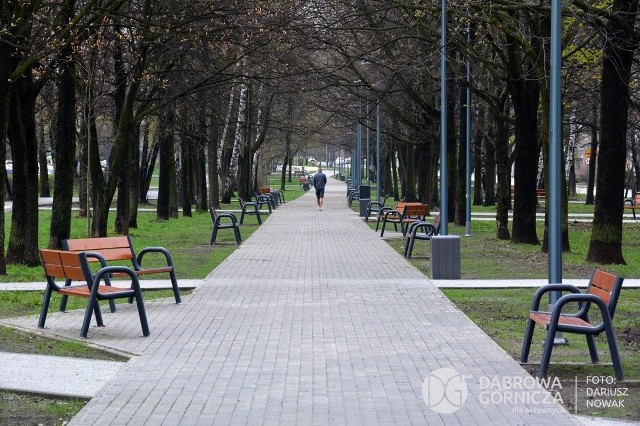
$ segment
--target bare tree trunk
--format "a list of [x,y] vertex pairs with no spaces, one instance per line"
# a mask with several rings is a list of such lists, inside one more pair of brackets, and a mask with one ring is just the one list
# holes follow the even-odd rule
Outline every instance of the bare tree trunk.
[[179,167],[179,187],[178,191],[180,198],[180,203],[182,207],[183,216],[192,217],[192,199],[191,168],[191,148],[192,144],[190,136],[183,132],[180,142],[180,151],[179,156],[180,160]]
[[29,266],[36,266],[40,264],[38,249],[38,186],[37,149],[35,119],[35,102],[37,94],[37,89],[33,81],[31,69],[13,85],[9,116],[8,134],[11,147],[13,166],[13,186],[15,195],[12,210],[12,219],[10,237],[7,252],[7,263],[22,264]]
[[596,124],[598,120],[598,111],[597,107],[594,107],[593,112],[593,124],[591,127],[591,134],[590,155],[588,167],[588,175],[587,192],[585,205],[594,205],[594,193],[596,164],[598,145],[598,130]]
[[40,174],[40,197],[51,197],[50,188],[48,168],[47,152],[44,134],[45,130],[43,121],[41,124],[39,135],[41,136],[38,140],[38,159]]
[[[0,43],[0,169],[2,172],[4,182],[7,182],[6,173],[6,165],[7,130],[9,111],[9,81],[8,76],[10,72],[7,65],[10,63],[11,49],[8,45]],[[6,267],[5,246],[5,217],[4,213],[0,215],[0,275],[6,275],[7,271]],[[0,185],[0,198],[4,203],[5,197],[5,185]]]
[[417,165],[418,195],[420,203],[429,204],[431,203],[430,197],[433,185],[431,180],[432,174],[432,143],[428,142],[424,142],[416,148]]
[[[80,128],[81,136],[77,144],[77,151],[76,160],[78,164],[78,175],[79,217],[86,218],[89,213],[88,203],[89,201],[87,175],[88,177],[87,146],[87,142],[89,131],[88,112],[82,112],[81,117]],[[82,110],[86,111],[89,105],[83,105]]]
[[160,164],[159,179],[158,198],[156,216],[158,220],[168,220],[172,216],[171,201],[172,186],[171,181],[173,174],[171,169],[175,168],[174,155],[173,124],[173,113],[168,105],[164,110],[159,120],[158,128],[159,148],[159,160]]
[[238,160],[241,149],[244,143],[246,143],[245,134],[245,130],[247,98],[248,87],[244,81],[240,86],[239,104],[238,111],[236,129],[233,148],[228,170],[223,183],[223,192],[222,199],[223,203],[229,203],[232,197],[238,168]]
[[614,0],[610,11],[617,19],[610,19],[605,29],[605,43],[603,51],[603,61],[601,91],[601,119],[600,123],[601,135],[600,147],[601,153],[598,157],[597,182],[597,190],[591,239],[587,256],[588,261],[604,264],[625,264],[622,249],[622,230],[623,204],[620,199],[624,189],[624,176],[626,156],[626,132],[630,99],[630,74],[634,53],[637,47],[637,39],[632,32],[638,9],[638,0]]
[[[210,207],[220,208],[219,197],[220,190],[219,185],[218,158],[218,143],[219,139],[217,123],[213,122],[209,113],[209,121],[206,127],[206,133],[208,160],[209,200]],[[211,106],[208,102],[207,107],[207,111],[210,111]]]
[[223,182],[226,175],[228,168],[228,164],[224,163],[225,157],[225,153],[227,142],[227,137],[231,123],[231,118],[233,110],[235,98],[235,89],[230,90],[228,106],[223,128],[219,141],[217,148],[217,165],[219,176],[220,181]]
[[506,103],[506,97],[502,97],[498,103],[499,112],[494,113],[495,118],[491,121],[495,123],[495,155],[497,176],[496,233],[497,238],[501,240],[510,240],[510,233],[508,225],[508,214],[511,204],[510,166],[508,148],[509,150],[508,131],[509,126],[506,119],[507,112]]

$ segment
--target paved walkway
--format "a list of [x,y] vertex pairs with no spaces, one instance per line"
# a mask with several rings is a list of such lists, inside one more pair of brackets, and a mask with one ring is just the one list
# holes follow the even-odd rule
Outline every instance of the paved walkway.
[[[374,233],[346,206],[344,183],[329,180],[325,210],[317,211],[313,193],[278,207],[267,221],[178,306],[169,299],[145,302],[152,336],[143,338],[134,305],[123,305],[113,314],[104,312],[106,328],[90,328],[88,343],[135,354],[98,392],[70,424],[74,425],[143,424],[155,425],[266,424],[575,424],[579,422],[537,387],[523,386],[506,389],[507,382],[530,378],[524,370],[463,314],[435,286]],[[51,313],[44,333],[77,340],[83,312]],[[36,317],[0,320],[0,322],[35,331]],[[500,386],[487,388],[488,380]]]

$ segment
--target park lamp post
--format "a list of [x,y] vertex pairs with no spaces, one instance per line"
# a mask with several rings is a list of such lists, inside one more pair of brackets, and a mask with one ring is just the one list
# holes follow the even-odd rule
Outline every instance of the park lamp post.
[[[471,68],[469,55],[467,55],[466,66],[466,81],[467,85],[466,90],[466,163],[465,167],[466,177],[466,219],[465,236],[471,236],[471,155],[471,127],[472,123],[471,116]],[[467,43],[470,48],[471,40],[471,26],[468,25],[466,32]],[[477,180],[478,171],[476,171],[476,182]]]
[[[550,82],[550,119],[549,142],[549,187],[547,193],[549,205],[549,231],[548,280],[549,284],[562,284],[562,210],[561,201],[562,181],[561,177],[562,169],[562,110],[561,105],[562,25],[561,13],[562,9],[561,0],[551,0],[551,23]],[[549,305],[550,311],[562,294],[560,291],[549,292]],[[554,344],[565,344],[567,340],[562,337],[561,333],[556,333]]]
[[447,70],[446,63],[446,45],[447,39],[446,34],[447,24],[446,19],[447,15],[446,8],[446,0],[441,0],[441,68],[440,89],[441,89],[440,110],[440,136],[441,140],[440,173],[440,234],[444,236],[448,235],[448,213],[447,208],[448,204],[447,181],[447,98],[446,75]]
[[381,143],[380,132],[381,128],[380,109],[380,100],[378,95],[376,102],[376,195],[376,201],[380,204],[381,196]]
[[[375,85],[376,97],[376,169],[376,202],[380,203],[381,199],[381,124],[380,101],[379,87],[378,86],[380,82],[380,71],[378,67],[376,67],[376,81]],[[367,185],[370,181],[370,169],[369,138],[369,126],[367,126],[367,163]],[[368,100],[367,103],[367,109],[366,114],[367,120],[367,124],[369,124],[369,115],[370,113]],[[361,65],[371,65],[371,62],[364,60]]]
[[366,185],[369,185],[370,181],[370,154],[369,150],[370,140],[370,123],[369,116],[370,112],[368,99],[366,105],[366,146],[365,173],[365,177]]

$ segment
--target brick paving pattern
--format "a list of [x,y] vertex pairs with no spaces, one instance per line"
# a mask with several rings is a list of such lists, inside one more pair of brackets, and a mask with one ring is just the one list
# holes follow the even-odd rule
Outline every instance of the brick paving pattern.
[[[527,373],[462,313],[433,284],[386,243],[347,207],[345,183],[329,179],[323,211],[317,211],[313,190],[297,200],[279,206],[269,218],[179,306],[168,300],[145,302],[152,336],[143,338],[134,305],[120,307],[114,315],[103,309],[106,329],[90,328],[88,342],[136,355],[74,418],[71,425],[97,425],[327,424],[461,424],[575,424],[579,423],[546,393],[530,386],[486,389],[487,380],[502,384],[505,378],[528,378]],[[82,311],[50,314],[45,333],[78,340]],[[423,397],[423,384],[429,375],[440,368],[451,368],[462,375],[468,395],[462,404],[459,381],[435,382],[429,405]],[[38,319],[31,317],[1,321],[34,330]],[[436,393],[446,385],[447,399]],[[525,318],[515,326],[524,328]],[[544,413],[530,413],[532,407]]]

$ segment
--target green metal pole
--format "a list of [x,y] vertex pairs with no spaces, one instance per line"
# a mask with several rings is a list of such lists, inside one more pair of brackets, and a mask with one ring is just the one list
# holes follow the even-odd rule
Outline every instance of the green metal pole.
[[440,106],[441,110],[440,117],[441,121],[440,125],[441,141],[440,172],[440,235],[448,235],[448,197],[447,188],[448,184],[447,179],[447,98],[446,75],[447,70],[446,61],[446,44],[447,40],[446,33],[447,25],[446,0],[441,0],[441,99]]
[[[465,167],[466,175],[466,219],[465,236],[472,236],[471,229],[471,126],[472,122],[471,117],[471,91],[470,87],[471,79],[471,66],[469,57],[467,57],[466,70],[466,79],[467,83],[466,94],[466,163]],[[471,29],[470,25],[467,29],[467,41],[470,46],[471,40]],[[476,170],[476,178],[478,174]]]
[[[561,102],[562,30],[561,14],[562,10],[561,0],[551,0],[551,42],[550,65],[550,122],[549,155],[549,186],[548,190],[549,214],[549,233],[548,280],[550,284],[562,283],[562,193],[563,189],[561,175],[563,173],[562,160],[562,106]],[[550,311],[562,294],[558,291],[549,292]],[[556,333],[554,344],[562,344],[566,342],[561,333]]]

